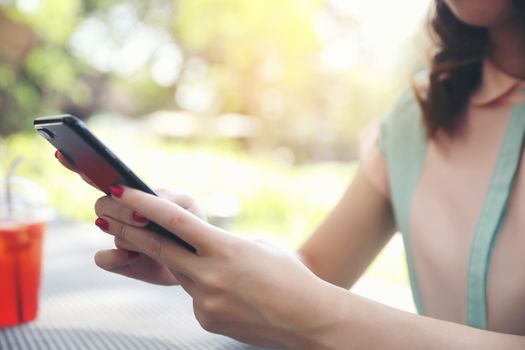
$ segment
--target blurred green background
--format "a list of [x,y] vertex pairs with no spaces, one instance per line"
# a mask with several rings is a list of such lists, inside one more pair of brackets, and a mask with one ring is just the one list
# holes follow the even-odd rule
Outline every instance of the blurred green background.
[[[94,220],[92,205],[99,194],[56,163],[51,146],[32,130],[32,120],[38,116],[69,113],[84,119],[97,135],[152,187],[167,187],[185,190],[196,198],[211,220],[241,234],[266,236],[292,246],[300,245],[338,199],[352,178],[358,157],[360,132],[370,121],[381,116],[408,83],[411,75],[423,65],[426,43],[422,28],[429,0],[193,0],[0,0],[0,125],[2,172],[17,154],[25,158],[17,174],[31,178],[46,189],[60,220]],[[396,280],[406,280],[404,273],[392,263],[388,277]]]

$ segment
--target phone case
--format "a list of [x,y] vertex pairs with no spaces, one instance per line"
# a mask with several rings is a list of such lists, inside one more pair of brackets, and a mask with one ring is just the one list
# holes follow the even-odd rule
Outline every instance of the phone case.
[[[109,195],[109,186],[119,184],[134,188],[150,194],[157,194],[134,173],[112,152],[99,140],[93,135],[82,121],[71,115],[55,116],[37,118],[34,122],[34,126],[38,133],[54,146],[58,150],[102,191]],[[195,248],[172,233],[152,221],[145,227],[155,232],[175,241],[190,251],[195,252]]]

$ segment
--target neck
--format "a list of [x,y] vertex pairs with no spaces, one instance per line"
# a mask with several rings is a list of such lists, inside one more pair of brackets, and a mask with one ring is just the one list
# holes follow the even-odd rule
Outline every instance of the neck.
[[514,21],[511,21],[493,28],[489,28],[490,48],[489,56],[496,66],[506,73],[521,80],[525,80],[525,26],[519,18]]

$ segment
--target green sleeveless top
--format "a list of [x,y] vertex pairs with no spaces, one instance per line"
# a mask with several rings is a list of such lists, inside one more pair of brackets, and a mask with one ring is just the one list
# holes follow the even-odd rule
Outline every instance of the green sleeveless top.
[[[504,219],[516,172],[520,161],[525,129],[525,104],[515,104],[513,109],[499,154],[497,164],[492,176],[491,183],[482,208],[471,244],[468,267],[466,298],[466,325],[483,329],[487,329],[487,278],[493,250],[502,223]],[[386,159],[393,211],[398,230],[402,233],[406,251],[406,258],[414,302],[419,313],[425,314],[421,299],[413,263],[409,225],[409,218],[412,198],[419,179],[427,151],[427,137],[419,106],[412,92],[407,90],[401,97],[391,111],[381,123],[379,141],[379,147]]]

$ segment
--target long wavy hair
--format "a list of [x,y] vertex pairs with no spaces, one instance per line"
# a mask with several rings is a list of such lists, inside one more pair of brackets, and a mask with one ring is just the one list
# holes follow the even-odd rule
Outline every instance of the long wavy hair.
[[438,130],[443,130],[450,134],[454,134],[462,126],[469,98],[473,92],[481,84],[483,61],[489,48],[489,38],[487,29],[468,25],[457,19],[443,0],[435,0],[435,7],[430,23],[430,30],[431,38],[436,46],[436,50],[431,60],[428,86],[424,88],[415,87],[415,92],[422,110],[424,123],[429,137],[433,137]]

